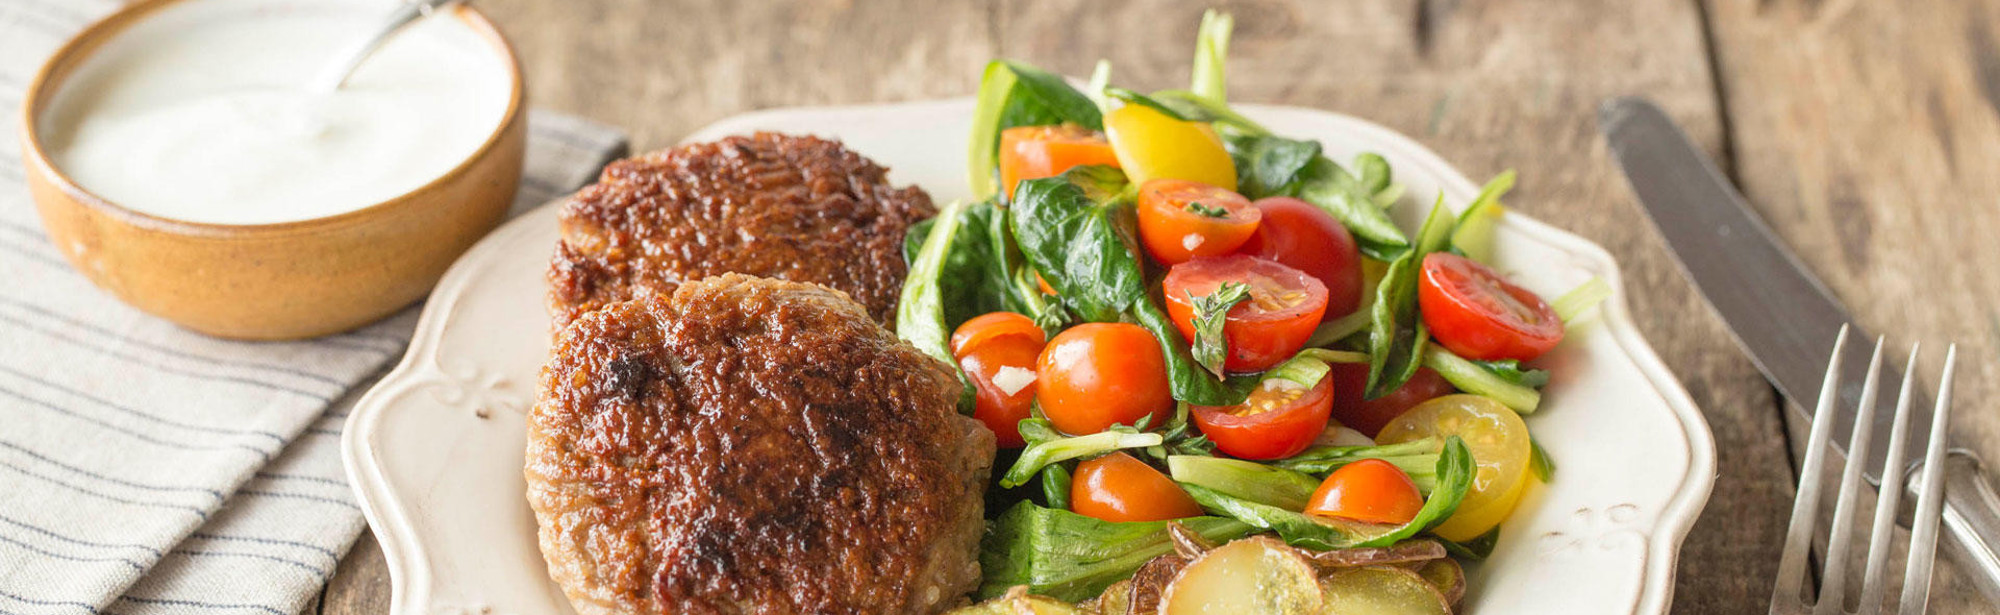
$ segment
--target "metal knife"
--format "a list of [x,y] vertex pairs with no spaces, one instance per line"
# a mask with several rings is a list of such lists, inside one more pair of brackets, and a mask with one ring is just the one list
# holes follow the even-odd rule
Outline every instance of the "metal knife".
[[[1783,244],[1704,153],[1655,104],[1641,98],[1618,98],[1606,102],[1599,110],[1599,127],[1632,189],[1702,295],[1717,309],[1741,346],[1764,375],[1793,403],[1794,418],[1806,421],[1822,381],[1833,341],[1842,325],[1851,326],[1858,339],[1868,337],[1822,283]],[[1989,599],[2000,604],[2000,500],[1970,451],[1956,450],[1948,478],[1944,519],[1947,550]],[[1850,344],[1841,391],[1843,415],[1836,419],[1833,439],[1839,449],[1850,439],[1870,344]],[[1894,411],[1890,409],[1876,412],[1874,423],[1860,427],[1877,430],[1866,473],[1870,484],[1882,485],[1881,468]],[[1928,395],[1920,391],[1914,407],[1925,409],[1922,418],[1913,417],[1908,439],[1919,447],[1928,439]],[[1882,388],[1893,391],[1900,385],[1900,369],[1884,369]],[[1906,473],[1898,473],[1889,484],[1904,485]]]

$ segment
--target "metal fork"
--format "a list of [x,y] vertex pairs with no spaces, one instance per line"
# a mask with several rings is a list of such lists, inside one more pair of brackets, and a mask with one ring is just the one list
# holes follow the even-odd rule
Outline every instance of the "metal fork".
[[[1818,511],[1825,452],[1836,415],[1835,406],[1848,330],[1841,328],[1815,410],[1798,489],[1769,612],[1773,615],[1846,614],[1845,597],[1857,495],[1863,481],[1862,472],[1873,430],[1859,427],[1853,431],[1837,497],[1819,598],[1809,604],[1801,594]],[[1926,611],[1942,508],[1945,439],[1956,359],[1955,344],[1948,350],[1927,444],[1898,614],[1919,615]],[[1901,485],[1885,485],[1879,490],[1864,572],[1858,614],[1867,615],[1881,612],[1890,540],[1898,510]],[[1882,476],[1899,476],[1904,452],[1918,349],[1913,346],[1902,382]],[[1878,337],[1864,384],[1854,424],[1872,425],[1884,341]]]

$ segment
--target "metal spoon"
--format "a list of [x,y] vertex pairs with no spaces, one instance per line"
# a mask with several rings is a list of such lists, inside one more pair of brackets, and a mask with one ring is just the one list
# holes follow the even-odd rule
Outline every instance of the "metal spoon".
[[324,70],[312,83],[312,91],[319,93],[330,93],[340,88],[360,65],[398,32],[409,25],[441,10],[460,3],[465,0],[412,0],[392,13],[379,29],[367,38],[359,41]]

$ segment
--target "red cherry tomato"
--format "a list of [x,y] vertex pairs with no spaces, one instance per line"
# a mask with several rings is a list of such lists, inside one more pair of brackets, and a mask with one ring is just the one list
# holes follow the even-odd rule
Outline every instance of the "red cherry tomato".
[[1262,212],[1241,195],[1229,190],[1194,181],[1177,179],[1155,179],[1143,183],[1138,194],[1137,213],[1139,234],[1149,253],[1162,264],[1175,265],[1200,257],[1226,255],[1243,245],[1259,227]]
[[1206,406],[1191,406],[1191,417],[1199,429],[1224,453],[1241,459],[1260,460],[1281,459],[1297,454],[1310,446],[1326,428],[1334,396],[1332,379],[1328,376],[1312,387],[1278,388],[1258,387],[1242,405],[1228,407]]
[[961,358],[989,340],[1016,335],[1032,339],[1038,349],[1046,340],[1046,333],[1027,316],[1010,312],[992,312],[975,317],[961,324],[951,337],[950,344],[955,358]]
[[1161,472],[1121,451],[1079,463],[1072,480],[1071,505],[1074,512],[1102,520],[1114,522],[1161,521],[1203,515],[1202,509],[1181,487]]
[[1329,295],[1325,318],[1337,318],[1354,312],[1361,304],[1364,280],[1359,249],[1350,232],[1338,221],[1317,206],[1292,197],[1271,197],[1255,201],[1254,206],[1262,212],[1263,219],[1250,239],[1243,244],[1238,253],[1265,258],[1304,272],[1318,279],[1326,286]]
[[1448,253],[1434,253],[1425,257],[1420,275],[1418,299],[1424,321],[1434,338],[1454,353],[1472,360],[1534,359],[1557,345],[1564,334],[1563,323],[1551,307],[1534,293],[1514,285],[1489,268],[1467,258]]
[[1332,417],[1341,424],[1374,438],[1381,429],[1410,408],[1427,400],[1455,392],[1454,388],[1438,373],[1428,368],[1421,368],[1399,388],[1373,400],[1363,399],[1369,370],[1368,364],[1333,364],[1330,377],[1334,382]]
[[1250,298],[1234,306],[1227,314],[1223,332],[1228,348],[1225,370],[1235,372],[1252,372],[1267,369],[1292,357],[1303,346],[1321,319],[1326,306],[1327,289],[1320,281],[1292,268],[1268,260],[1239,255],[1195,260],[1173,267],[1161,282],[1168,312],[1180,332],[1192,343],[1196,316],[1190,297],[1204,297],[1217,291],[1224,283],[1240,283],[1249,285]]
[[1320,485],[1310,499],[1305,512],[1313,515],[1348,519],[1362,522],[1400,525],[1413,520],[1424,504],[1421,493],[1412,479],[1394,464],[1378,459],[1364,459],[1338,468]]
[[1004,130],[1001,135],[998,165],[1002,187],[1008,198],[1012,198],[1017,183],[1022,180],[1056,176],[1076,166],[1091,165],[1118,166],[1119,162],[1109,142],[1103,134],[1076,125],[1065,124],[1044,126],[1020,126]]
[[1060,431],[1076,435],[1095,434],[1115,424],[1129,424],[1151,415],[1155,426],[1171,412],[1175,405],[1160,344],[1149,331],[1136,325],[1119,323],[1088,323],[1065,330],[1050,341],[1038,359],[1035,395],[1044,415]]
[[995,312],[976,317],[962,324],[952,336],[951,345],[961,368],[973,382],[976,402],[974,416],[995,433],[1000,448],[1018,448],[1026,445],[1018,430],[1018,423],[1031,415],[1034,389],[1032,385],[1038,357],[1045,344],[1045,333],[1027,317],[1009,312]]

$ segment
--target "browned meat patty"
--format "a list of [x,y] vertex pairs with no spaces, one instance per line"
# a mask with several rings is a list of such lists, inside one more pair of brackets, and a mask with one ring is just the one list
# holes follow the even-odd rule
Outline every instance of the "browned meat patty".
[[561,210],[562,235],[550,270],[551,312],[557,331],[578,316],[607,304],[642,296],[670,294],[678,284],[728,272],[823,284],[848,293],[878,322],[890,323],[906,270],[901,247],[907,227],[936,213],[928,195],[916,187],[895,188],[886,182],[886,169],[830,140],[766,133],[687,145],[616,162],[605,168],[598,182],[578,192]]
[[730,274],[681,285],[672,295],[615,303],[583,316],[561,334],[544,371],[541,396],[529,419],[526,473],[531,504],[539,521],[541,547],[552,573],[581,615],[705,613],[931,613],[952,605],[978,584],[977,548],[982,528],[982,493],[995,445],[990,431],[954,410],[961,385],[945,365],[897,339],[843,294],[820,286]]

